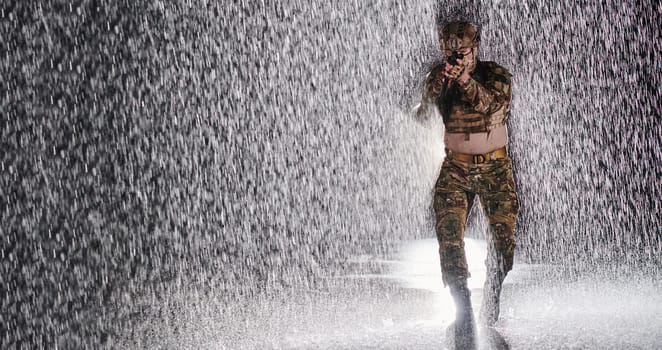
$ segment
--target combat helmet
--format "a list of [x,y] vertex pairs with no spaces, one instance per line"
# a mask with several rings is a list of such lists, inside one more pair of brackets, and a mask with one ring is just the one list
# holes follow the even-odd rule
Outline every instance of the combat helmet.
[[442,50],[457,51],[466,48],[477,48],[480,41],[480,37],[478,31],[474,25],[466,21],[454,21],[445,25],[439,34],[440,45]]

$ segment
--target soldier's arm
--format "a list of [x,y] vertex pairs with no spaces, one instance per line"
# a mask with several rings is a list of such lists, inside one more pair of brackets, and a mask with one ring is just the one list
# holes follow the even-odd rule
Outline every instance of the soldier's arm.
[[423,90],[422,102],[427,103],[434,103],[443,91],[444,78],[441,72],[444,66],[442,65],[438,65],[433,67],[426,77]]
[[443,77],[440,73],[443,68],[441,65],[437,65],[428,73],[425,79],[420,103],[414,108],[415,114],[419,121],[430,119],[430,108],[435,104],[437,99],[441,93],[443,88]]
[[509,104],[511,99],[511,93],[510,89],[511,81],[511,76],[509,72],[503,68],[495,69],[494,75],[483,84],[479,83],[470,77],[464,84],[460,83],[460,88],[466,95],[475,110],[482,113],[490,113],[496,111]]

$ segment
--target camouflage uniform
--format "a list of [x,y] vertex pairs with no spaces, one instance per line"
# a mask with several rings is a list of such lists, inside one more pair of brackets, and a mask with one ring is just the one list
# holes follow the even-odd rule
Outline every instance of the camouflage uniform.
[[[515,223],[519,207],[513,176],[511,161],[506,152],[495,159],[485,159],[479,155],[475,158],[478,162],[454,159],[453,153],[447,150],[447,156],[443,163],[434,191],[434,208],[436,219],[436,233],[439,243],[439,249],[443,280],[445,285],[465,281],[469,276],[464,247],[464,232],[468,215],[476,195],[480,196],[484,212],[489,222],[490,240],[489,257],[487,263],[488,273],[495,277],[496,281],[488,283],[500,285],[508,271],[512,268],[515,245]],[[466,133],[488,132],[497,127],[505,124],[509,114],[510,95],[510,73],[504,68],[492,62],[478,62],[470,80],[463,86],[453,85],[437,97],[434,101],[442,115],[447,132]]]
[[515,244],[515,223],[519,206],[514,184],[511,160],[507,157],[492,160],[477,164],[469,164],[453,159],[453,152],[448,152],[435,186],[433,203],[436,219],[436,232],[439,243],[439,251],[444,284],[452,284],[469,277],[464,248],[464,234],[468,213],[473,204],[476,194],[480,197],[484,212],[489,221],[491,257],[488,261],[488,271],[502,275],[498,279],[502,281],[508,271],[512,268]]

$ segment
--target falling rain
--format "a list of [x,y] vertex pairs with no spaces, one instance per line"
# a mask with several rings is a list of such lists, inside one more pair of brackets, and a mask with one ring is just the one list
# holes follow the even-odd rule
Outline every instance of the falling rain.
[[[509,146],[521,200],[515,267],[504,286],[502,320],[479,336],[482,348],[545,349],[655,349],[662,346],[662,137],[662,22],[662,5],[656,2],[580,1],[548,2],[503,0],[460,2],[412,1],[197,1],[9,0],[0,6],[0,349],[155,348],[194,349],[377,349],[444,349],[453,310],[441,281],[431,210],[432,188],[444,156],[443,126],[438,118],[422,123],[412,116],[427,71],[439,59],[437,25],[451,19],[468,18],[482,29],[480,59],[499,62],[514,74]],[[485,215],[475,205],[469,223],[467,248],[474,277],[469,285],[479,297],[484,256]]]

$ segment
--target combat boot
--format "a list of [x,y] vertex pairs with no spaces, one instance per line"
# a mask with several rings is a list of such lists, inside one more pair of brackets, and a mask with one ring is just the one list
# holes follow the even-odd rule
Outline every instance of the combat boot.
[[503,280],[503,274],[499,272],[488,272],[488,274],[484,285],[483,294],[479,319],[481,324],[490,327],[494,325],[498,319],[500,311],[500,297]]
[[471,294],[467,286],[466,280],[449,286],[451,294],[454,300],[456,308],[456,318],[453,331],[454,335],[455,349],[476,349],[475,332],[475,321],[474,319],[470,296]]

